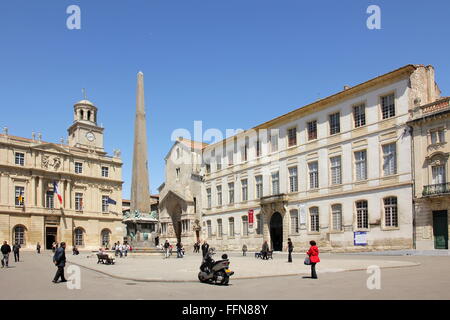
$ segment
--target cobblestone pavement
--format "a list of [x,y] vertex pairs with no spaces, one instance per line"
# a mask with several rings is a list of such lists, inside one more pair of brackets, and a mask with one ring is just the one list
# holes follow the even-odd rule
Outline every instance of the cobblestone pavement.
[[[381,269],[381,290],[370,290],[366,287],[369,275],[366,270],[347,272],[323,272],[323,265],[318,267],[319,280],[305,279],[302,274],[254,279],[232,279],[229,286],[218,286],[193,282],[182,283],[160,282],[141,282],[118,279],[81,267],[81,289],[69,289],[65,283],[52,284],[51,280],[57,269],[52,265],[50,252],[38,255],[33,252],[22,252],[22,262],[16,263],[12,261],[9,269],[0,269],[0,299],[53,299],[76,300],[82,299],[131,300],[149,299],[180,300],[251,300],[282,299],[295,300],[306,299],[310,300],[333,299],[450,299],[450,257],[446,256],[427,257],[417,256],[400,256],[395,258],[382,256],[360,256],[337,254],[321,254],[324,265],[328,259],[337,261],[358,260],[365,265],[371,264],[375,261],[396,261],[421,263],[413,267],[390,268]],[[260,261],[261,265],[267,264],[284,265],[286,255],[277,255],[273,261]],[[296,255],[294,261],[298,260],[297,267],[305,270],[306,266],[301,265],[304,255]],[[162,261],[165,270],[169,265],[179,263],[175,258],[167,261]],[[237,267],[239,258],[231,253],[232,266]],[[126,262],[119,261],[119,265]],[[149,270],[150,273],[158,270]],[[249,260],[255,259],[249,256]]]

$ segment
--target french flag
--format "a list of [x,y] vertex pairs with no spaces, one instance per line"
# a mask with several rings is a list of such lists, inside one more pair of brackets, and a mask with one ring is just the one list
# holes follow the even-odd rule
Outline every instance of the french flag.
[[55,192],[59,200],[60,204],[62,204],[62,197],[59,192],[58,189],[57,183],[55,180],[53,183],[54,190],[54,194]]

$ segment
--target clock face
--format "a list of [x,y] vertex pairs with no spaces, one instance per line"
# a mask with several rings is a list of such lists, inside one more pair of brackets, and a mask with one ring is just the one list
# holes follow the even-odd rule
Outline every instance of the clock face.
[[87,140],[91,142],[95,140],[95,136],[92,132],[88,132],[87,134],[86,132],[86,136]]

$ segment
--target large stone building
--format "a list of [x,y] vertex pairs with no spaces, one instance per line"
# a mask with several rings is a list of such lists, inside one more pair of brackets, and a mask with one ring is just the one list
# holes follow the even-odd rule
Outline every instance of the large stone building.
[[[214,247],[227,250],[239,250],[244,243],[251,249],[258,250],[265,239],[274,250],[284,250],[289,236],[297,249],[307,248],[309,240],[316,240],[322,250],[345,251],[413,248],[413,175],[411,153],[411,137],[407,123],[415,101],[430,103],[440,95],[434,80],[434,69],[430,66],[408,65],[353,87],[346,86],[344,90],[211,145],[200,145],[186,153],[186,160],[197,159],[184,166],[175,162],[183,148],[178,140],[166,159],[166,181],[161,190],[161,202],[175,227],[172,233],[168,220],[167,238],[175,234],[184,243],[190,243],[195,236],[194,231],[202,239],[206,239]],[[198,161],[202,158],[201,168]]]
[[448,181],[450,147],[448,143],[450,139],[449,131],[450,125],[450,97],[442,98],[430,103],[436,97],[432,97],[426,101],[417,100],[416,104],[420,105],[412,110],[412,119],[409,123],[412,129],[413,137],[413,158],[414,170],[415,222],[416,220],[414,238],[417,249],[448,249],[448,239],[449,229],[448,210],[450,206],[450,185]]
[[11,243],[19,242],[23,248],[34,249],[38,241],[43,248],[51,248],[52,242],[65,242],[70,246],[75,245],[82,249],[96,249],[102,245],[108,246],[111,242],[123,240],[122,213],[122,182],[121,177],[122,163],[118,150],[113,157],[107,155],[103,147],[103,128],[97,125],[97,108],[90,101],[82,100],[74,105],[74,121],[68,130],[68,143],[50,143],[41,141],[41,137],[29,139],[9,135],[6,129],[0,137],[0,240],[7,240]]

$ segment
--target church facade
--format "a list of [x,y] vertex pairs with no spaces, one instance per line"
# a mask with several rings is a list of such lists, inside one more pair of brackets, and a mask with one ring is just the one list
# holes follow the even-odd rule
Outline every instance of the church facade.
[[[162,229],[162,238],[179,239],[188,245],[196,239],[207,240],[214,248],[226,250],[240,250],[245,243],[250,250],[259,250],[265,240],[274,251],[285,250],[289,237],[297,250],[307,249],[309,240],[315,240],[322,250],[338,252],[365,250],[406,249],[414,247],[412,141],[407,121],[411,119],[411,111],[418,103],[432,103],[441,95],[434,78],[434,68],[430,66],[408,65],[353,87],[345,86],[342,91],[213,144],[198,146],[197,151],[191,148],[187,158],[189,165],[176,163],[180,141],[176,142],[166,158],[166,182],[161,188],[161,202],[166,213],[167,227]],[[191,161],[193,155],[201,158],[201,165]]]
[[122,162],[118,151],[111,157],[103,149],[103,128],[97,125],[97,109],[93,103],[87,100],[82,100],[74,105],[74,121],[68,130],[68,141],[59,143],[51,143],[42,141],[41,137],[34,134],[31,139],[9,135],[6,128],[0,136],[0,239],[13,243],[18,242],[23,248],[35,249],[38,242],[44,248],[50,249],[53,242],[66,242],[69,248],[76,246],[81,249],[97,249],[101,246],[109,246],[114,242],[123,240],[122,208]]

